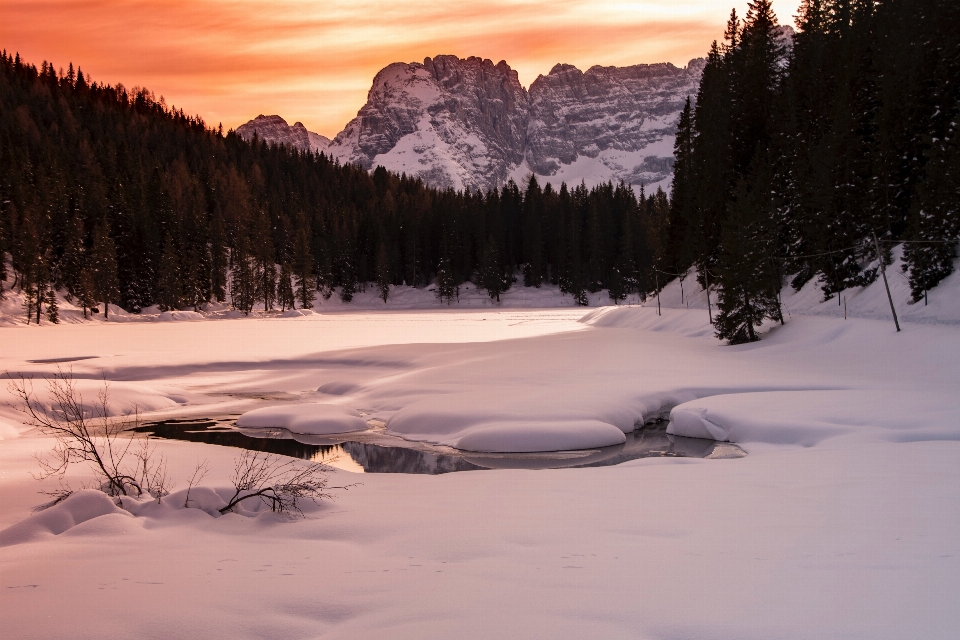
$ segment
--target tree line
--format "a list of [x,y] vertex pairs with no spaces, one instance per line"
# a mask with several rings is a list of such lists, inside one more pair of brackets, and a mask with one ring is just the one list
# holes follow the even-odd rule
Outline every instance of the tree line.
[[701,284],[717,286],[716,335],[735,343],[756,340],[755,328],[766,319],[783,321],[778,295],[785,278],[796,290],[815,278],[827,299],[876,280],[879,258],[889,265],[891,245],[900,242],[914,303],[925,299],[929,290],[953,271],[960,228],[960,131],[960,4],[938,0],[804,0],[796,17],[796,36],[786,39],[768,0],[754,0],[742,20],[732,11],[722,43],[712,45],[694,106],[688,102],[679,120],[665,269],[679,274],[696,265]]
[[87,313],[117,305],[133,313],[156,304],[161,310],[198,309],[207,302],[228,300],[238,310],[308,308],[335,293],[348,302],[358,290],[374,286],[386,302],[392,285],[424,286],[436,280],[437,296],[451,302],[464,282],[471,281],[496,299],[515,283],[534,287],[550,282],[586,305],[586,292],[608,289],[614,301],[651,291],[658,279],[655,265],[664,261],[670,205],[665,192],[636,193],[627,185],[541,187],[533,176],[521,187],[512,182],[488,193],[432,189],[415,179],[378,168],[372,172],[316,154],[240,137],[169,106],[145,88],[96,83],[71,64],[65,71],[46,61],[38,68],[4,51],[0,56],[0,250],[11,256],[13,286],[24,293],[31,318],[57,302],[53,290],[63,290]]

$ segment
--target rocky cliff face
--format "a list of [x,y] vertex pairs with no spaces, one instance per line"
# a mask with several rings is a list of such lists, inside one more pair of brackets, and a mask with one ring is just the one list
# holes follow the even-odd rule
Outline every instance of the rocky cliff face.
[[237,133],[244,139],[249,141],[256,135],[259,139],[276,144],[281,144],[304,151],[325,151],[330,144],[330,140],[324,136],[307,130],[303,124],[298,122],[291,126],[281,117],[277,115],[266,116],[261,114],[254,119],[237,128]]
[[420,63],[394,63],[377,73],[363,109],[330,144],[313,146],[300,122],[290,127],[278,116],[261,116],[237,129],[246,138],[256,133],[264,139],[325,152],[344,162],[356,162],[369,169],[381,165],[390,170],[416,176],[436,187],[483,189],[500,186],[510,179],[520,182],[533,172],[542,182],[594,183],[623,180],[633,185],[667,184],[672,176],[674,135],[677,119],[686,97],[695,95],[705,61],[699,58],[682,69],[668,63],[625,67],[594,67],[585,72],[569,65],[556,65],[547,76],[539,76],[526,91],[508,64],[472,57],[438,56]]
[[473,57],[462,59],[452,56],[438,56],[423,63],[391,64],[375,76],[366,104],[331,144],[330,153],[344,161],[356,162],[369,169],[380,164],[393,171],[415,175],[440,188],[484,188],[505,182],[511,169],[523,161],[529,101],[516,73],[504,62],[494,65],[491,61]]
[[638,185],[662,182],[672,174],[674,139],[678,117],[687,97],[695,96],[705,61],[697,58],[682,70],[669,63],[623,67],[593,67],[585,73],[570,65],[556,65],[547,76],[538,76],[529,89],[530,109],[524,167],[518,171],[527,170],[554,181],[578,182],[582,179],[594,183],[612,179]]

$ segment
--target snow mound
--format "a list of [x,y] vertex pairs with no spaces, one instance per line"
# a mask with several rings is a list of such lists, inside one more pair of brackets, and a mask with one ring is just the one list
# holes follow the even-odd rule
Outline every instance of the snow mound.
[[281,318],[308,317],[309,316],[317,315],[313,310],[309,309],[290,309],[280,314]]
[[194,311],[166,311],[159,314],[157,318],[157,322],[188,321],[197,321],[205,319],[203,315]]
[[508,453],[572,450],[616,445],[625,442],[624,434],[632,432],[644,420],[640,412],[625,405],[602,406],[598,403],[585,403],[579,410],[558,404],[555,393],[548,391],[540,393],[512,393],[501,389],[493,396],[497,399],[492,403],[490,396],[481,392],[464,392],[423,397],[405,406],[387,420],[387,431],[409,440],[429,442],[470,451]]
[[811,447],[837,437],[855,438],[859,441],[907,442],[960,440],[960,426],[955,418],[960,412],[960,399],[945,403],[943,397],[928,393],[891,390],[811,390],[807,391],[782,391],[726,394],[707,397],[678,405],[671,412],[667,434],[734,442],[742,445],[754,443],[792,446]]
[[22,544],[53,535],[59,535],[82,523],[104,515],[119,514],[126,516],[131,515],[117,507],[109,496],[99,491],[89,489],[77,491],[60,503],[36,514],[0,532],[0,547]]
[[284,405],[260,408],[241,415],[236,425],[243,428],[283,428],[294,433],[318,435],[353,432],[367,430],[368,426],[358,412],[344,406],[329,404],[310,403],[306,404]]
[[473,425],[457,442],[457,448],[468,451],[485,452],[512,452],[519,453],[586,449],[616,445],[625,442],[625,435],[621,430],[610,424],[596,420],[572,420],[560,422],[543,422],[531,421],[513,422],[507,421]]

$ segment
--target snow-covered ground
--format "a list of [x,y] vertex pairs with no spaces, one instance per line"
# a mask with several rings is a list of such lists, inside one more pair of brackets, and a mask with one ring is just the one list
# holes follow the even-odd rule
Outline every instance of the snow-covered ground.
[[[253,423],[277,417],[293,428],[329,430],[331,422],[376,418],[401,437],[480,450],[517,451],[615,443],[639,421],[672,409],[674,433],[737,441],[748,457],[733,460],[647,458],[603,468],[418,475],[333,473],[333,484],[362,483],[292,522],[267,513],[213,517],[200,508],[180,509],[177,500],[123,510],[86,493],[37,516],[30,509],[41,502],[33,454],[49,449],[51,441],[21,427],[15,410],[0,407],[0,626],[4,637],[414,638],[431,637],[670,638],[954,638],[960,625],[960,374],[960,282],[955,275],[930,295],[930,306],[906,305],[895,274],[891,281],[904,325],[899,334],[877,304],[876,285],[848,298],[848,321],[812,291],[785,297],[789,322],[768,328],[760,343],[730,347],[717,342],[689,277],[681,307],[676,283],[644,306],[552,309],[456,308],[347,312],[320,305],[312,315],[195,322],[129,322],[0,327],[0,370],[42,375],[70,365],[86,398],[106,376],[118,413],[137,403],[149,418],[249,414]],[[224,489],[238,451],[210,445],[165,441],[158,444],[181,491],[197,460],[208,459],[212,471],[203,486]]]

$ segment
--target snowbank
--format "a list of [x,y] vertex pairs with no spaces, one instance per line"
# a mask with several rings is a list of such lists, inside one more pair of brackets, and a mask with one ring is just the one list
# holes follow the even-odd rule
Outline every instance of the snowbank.
[[63,501],[20,522],[0,532],[0,547],[15,545],[34,541],[50,536],[59,535],[85,522],[107,515],[113,514],[130,517],[129,513],[117,507],[110,497],[100,491],[88,489],[76,492]]
[[237,427],[256,429],[271,428],[282,428],[294,433],[320,435],[362,431],[368,429],[367,423],[361,418],[359,413],[349,408],[331,404],[309,403],[266,407],[244,413],[237,421]]
[[960,426],[957,421],[960,411],[960,397],[947,398],[927,392],[887,390],[881,391],[851,390],[836,391],[808,390],[716,395],[681,404],[671,411],[667,434],[735,442],[742,445],[757,443],[811,447],[841,436],[848,436],[860,443],[875,441],[895,442],[960,440]]
[[206,319],[203,315],[195,311],[178,311],[166,311],[159,314],[156,319],[159,322],[188,321],[198,321]]

